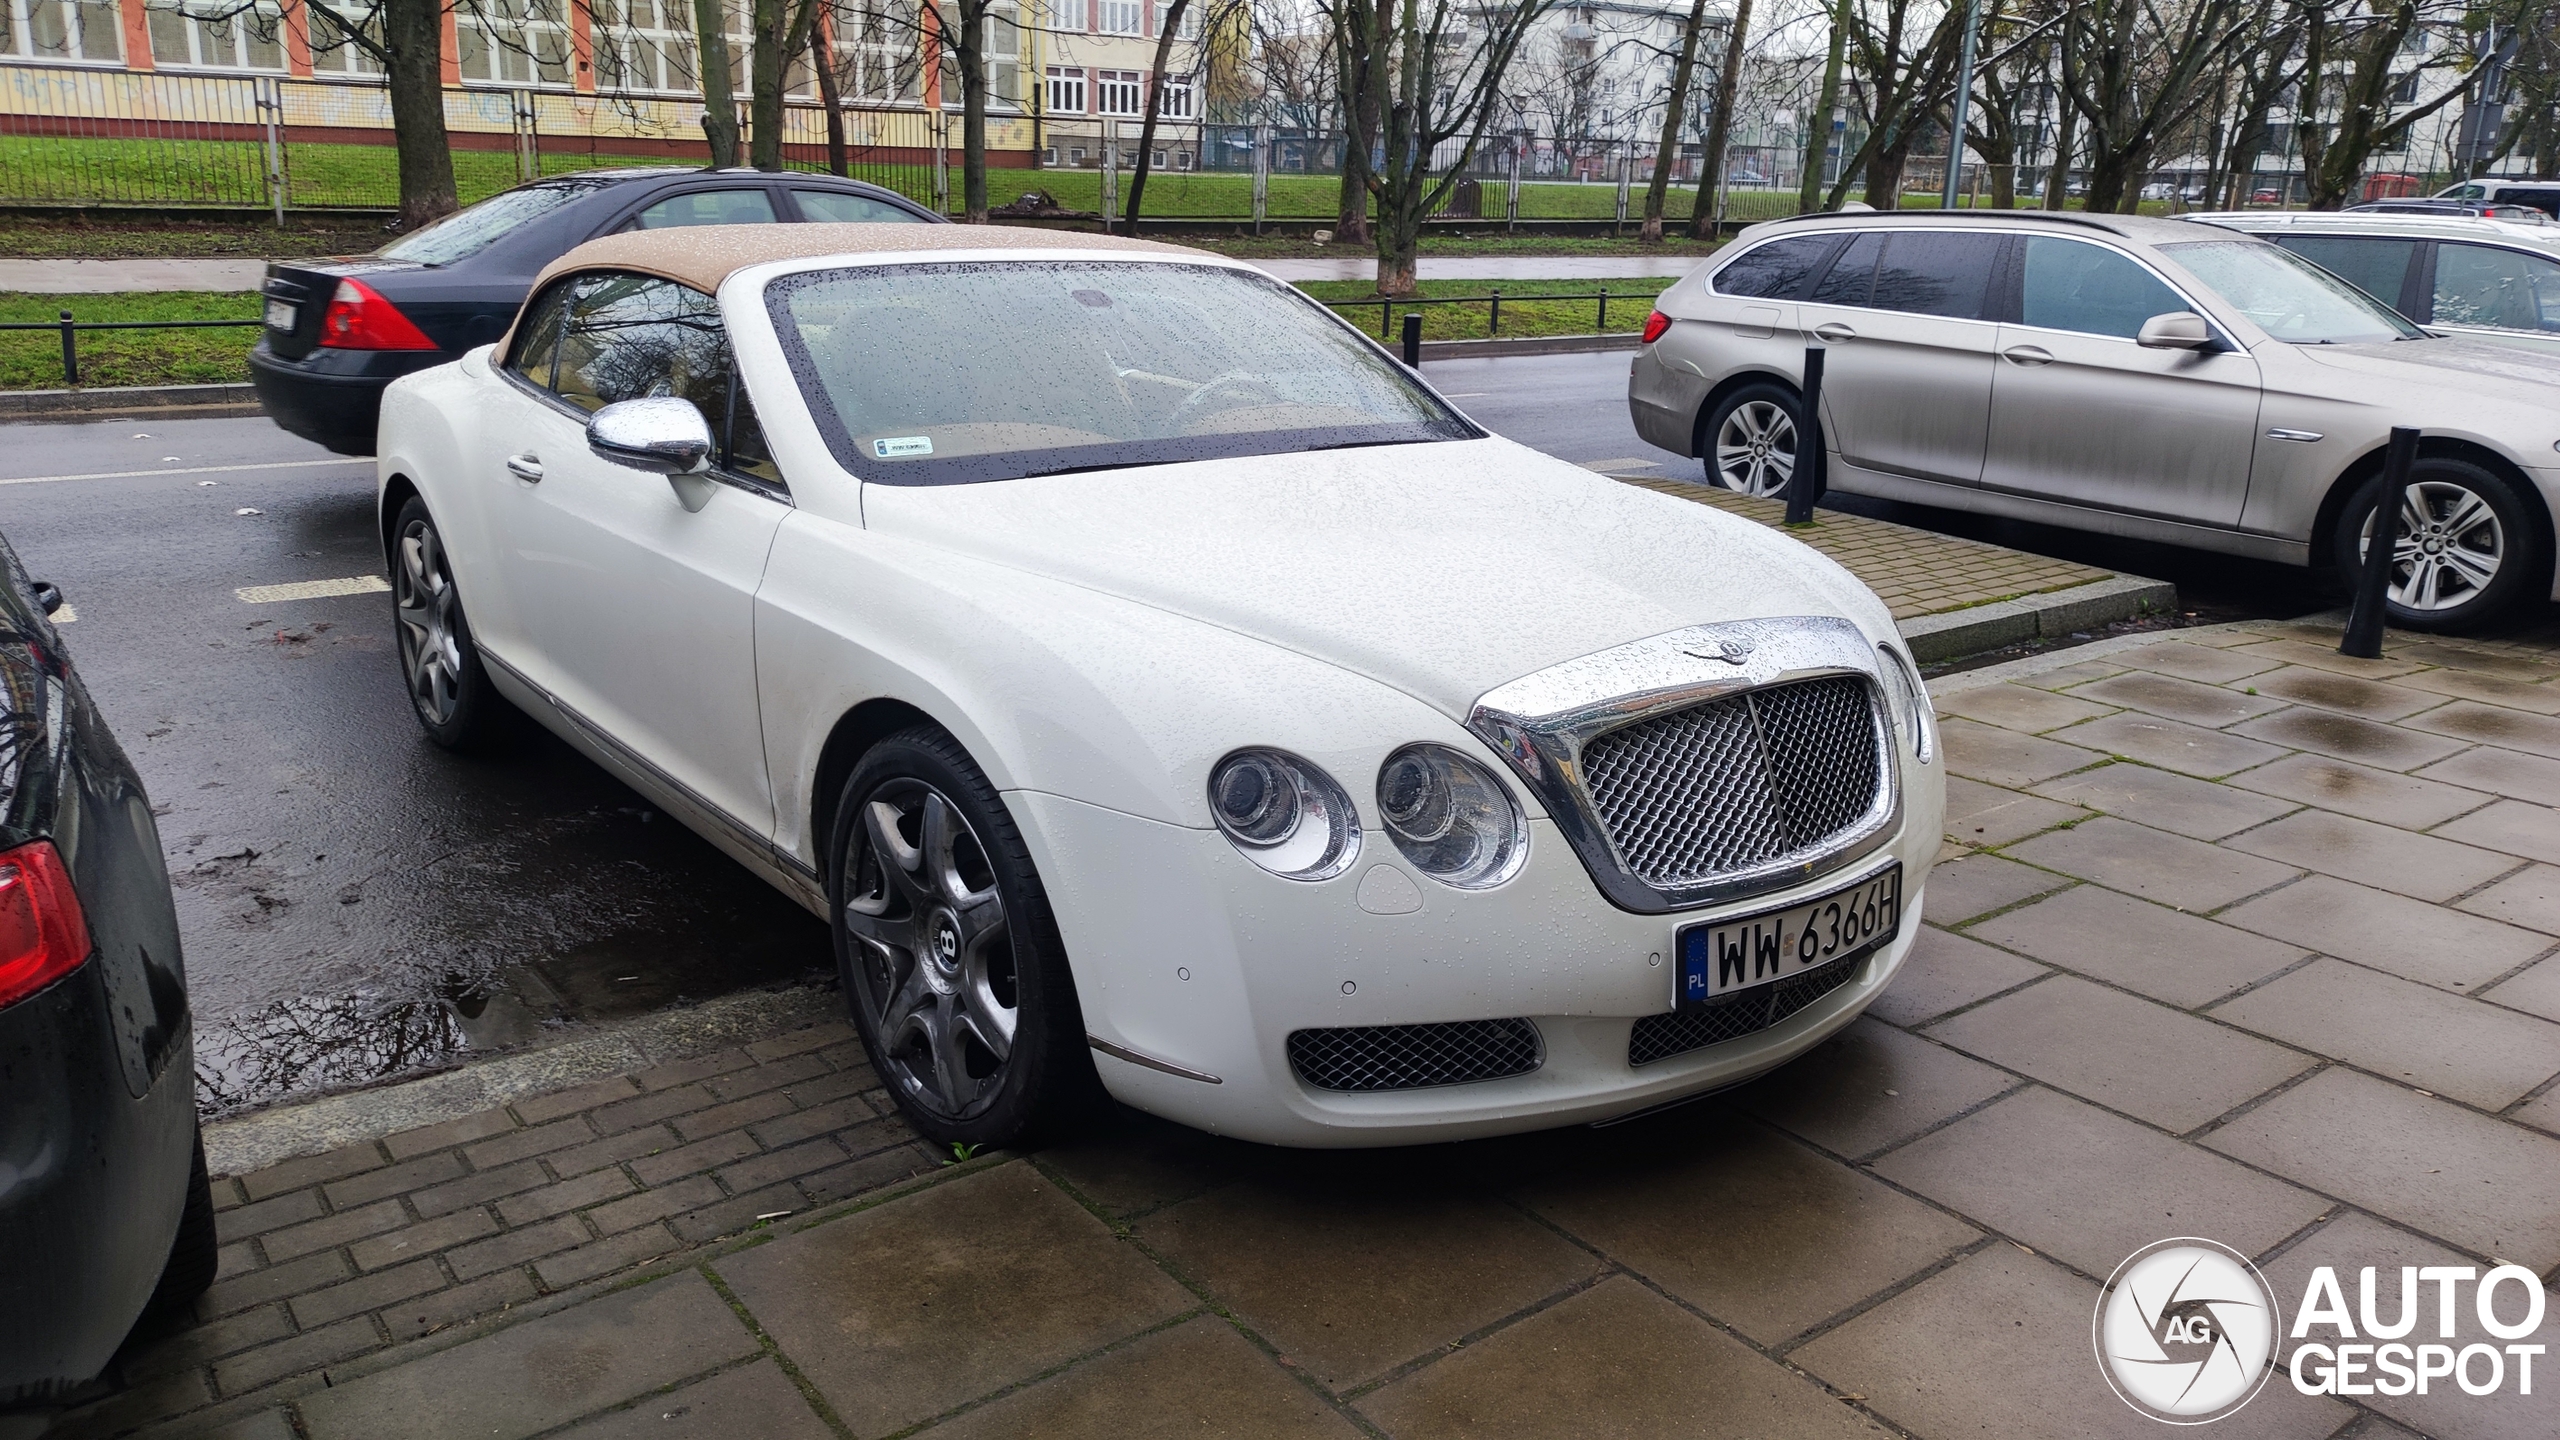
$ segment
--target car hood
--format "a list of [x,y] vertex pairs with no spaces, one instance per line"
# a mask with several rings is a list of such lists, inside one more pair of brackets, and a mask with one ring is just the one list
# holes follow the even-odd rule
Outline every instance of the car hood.
[[2445,337],[2411,341],[2297,347],[2297,352],[2317,365],[2361,374],[2392,388],[2373,397],[2404,402],[2406,385],[2418,384],[2458,391],[2467,400],[2488,399],[2529,405],[2545,412],[2559,396],[2553,388],[2560,385],[2560,354],[2466,338]]
[[1892,633],[1888,612],[1854,576],[1804,544],[1735,515],[1605,478],[1498,438],[1222,460],[975,484],[864,487],[864,522],[870,529],[960,551],[1243,633],[1384,682],[1462,720],[1480,695],[1508,680],[1615,645],[1708,621],[1810,614],[1851,616],[1875,637]]

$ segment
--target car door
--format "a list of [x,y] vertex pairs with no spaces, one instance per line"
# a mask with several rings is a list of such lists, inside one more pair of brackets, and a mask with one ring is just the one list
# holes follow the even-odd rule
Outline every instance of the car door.
[[[1980,478],[1990,407],[1995,324],[1982,317],[2003,240],[1986,232],[1912,230],[1858,234],[1839,254],[1796,311],[1807,343],[1824,348],[1823,421],[1844,466],[1895,476],[1971,486]],[[1854,490],[1854,476],[1834,475],[1831,482]]]
[[2277,245],[2329,270],[2383,304],[2416,320],[2425,312],[2425,244],[2417,239],[2364,235],[2279,234],[2270,237]]
[[[503,464],[514,492],[496,524],[522,650],[509,659],[589,729],[759,839],[770,837],[773,814],[763,755],[753,656],[752,601],[789,498],[764,449],[712,297],[660,277],[601,271],[576,277],[565,304],[549,392],[536,399]],[[590,413],[614,401],[667,394],[695,401],[723,446],[695,510],[667,478],[613,464],[589,451],[583,430]]]
[[2145,264],[2112,247],[2063,236],[2029,235],[2021,241],[2009,320],[2000,325],[1983,486],[2037,498],[2219,526],[2236,525],[2247,491],[2260,401],[2261,371],[2248,352],[2145,349],[2133,338],[2154,314],[2200,310]]
[[2446,333],[2546,349],[2560,349],[2560,262],[2517,249],[2446,240],[2435,245],[2426,324]]

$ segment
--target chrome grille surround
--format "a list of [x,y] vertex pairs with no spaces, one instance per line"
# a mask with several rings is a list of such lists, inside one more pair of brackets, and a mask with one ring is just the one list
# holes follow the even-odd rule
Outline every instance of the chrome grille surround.
[[[1807,881],[1870,853],[1891,838],[1901,816],[1900,776],[1874,643],[1845,618],[1810,615],[1694,626],[1578,658],[1497,687],[1477,701],[1467,726],[1508,762],[1554,819],[1604,894],[1624,910],[1655,914],[1748,898]],[[1761,727],[1776,717],[1820,730],[1815,746],[1769,747]],[[1682,812],[1686,827],[1658,814],[1665,802],[1713,804],[1710,813]],[[1848,782],[1826,789],[1820,781],[1826,765]],[[1873,768],[1857,763],[1860,722]]]

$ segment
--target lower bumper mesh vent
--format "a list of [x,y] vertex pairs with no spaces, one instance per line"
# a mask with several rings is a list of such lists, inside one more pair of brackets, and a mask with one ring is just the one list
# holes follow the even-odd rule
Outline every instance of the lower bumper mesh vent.
[[1288,1036],[1289,1060],[1300,1079],[1312,1087],[1333,1091],[1366,1092],[1427,1088],[1508,1077],[1535,1071],[1543,1061],[1542,1045],[1536,1028],[1526,1019],[1512,1018],[1450,1023],[1299,1030]]
[[1685,1006],[1671,1013],[1642,1017],[1632,1028],[1629,1047],[1629,1066],[1639,1066],[1758,1032],[1786,1020],[1848,981],[1870,951],[1848,956],[1774,984],[1744,992],[1721,1004]]

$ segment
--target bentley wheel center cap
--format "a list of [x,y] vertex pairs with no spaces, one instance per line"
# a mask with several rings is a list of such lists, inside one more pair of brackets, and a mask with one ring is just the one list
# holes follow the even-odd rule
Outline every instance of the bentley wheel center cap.
[[926,925],[924,967],[926,980],[939,994],[950,994],[955,990],[960,961],[960,933],[956,920],[947,912],[936,912]]

